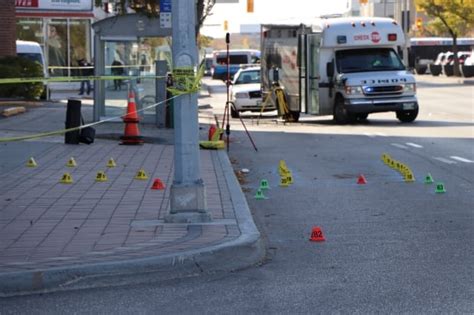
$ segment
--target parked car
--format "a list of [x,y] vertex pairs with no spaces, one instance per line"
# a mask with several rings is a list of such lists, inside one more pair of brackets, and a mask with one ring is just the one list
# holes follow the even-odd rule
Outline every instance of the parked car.
[[[243,67],[234,76],[231,86],[231,96],[232,101],[231,114],[232,118],[238,118],[240,113],[246,111],[257,112],[261,111],[262,107],[261,77],[261,67]],[[277,109],[273,103],[268,103],[265,108],[264,111],[271,111]]]

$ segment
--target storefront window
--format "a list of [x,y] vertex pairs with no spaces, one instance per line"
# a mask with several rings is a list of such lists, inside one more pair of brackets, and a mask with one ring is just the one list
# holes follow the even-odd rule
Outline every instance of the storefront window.
[[20,40],[31,41],[39,43],[42,47],[44,44],[43,20],[39,18],[22,18],[17,20],[17,25],[16,29],[17,37]]
[[[70,57],[71,63],[73,67],[78,66],[78,60],[85,59],[89,62],[94,62],[91,60],[90,51],[91,51],[90,46],[91,41],[90,38],[90,20],[71,20],[69,26],[70,24]],[[70,75],[77,75],[79,74],[77,70],[73,68]]]
[[68,64],[67,51],[68,46],[68,42],[67,19],[59,20],[54,19],[49,22],[48,27],[48,40],[47,42],[49,67],[51,76],[67,76],[68,74],[67,68]]

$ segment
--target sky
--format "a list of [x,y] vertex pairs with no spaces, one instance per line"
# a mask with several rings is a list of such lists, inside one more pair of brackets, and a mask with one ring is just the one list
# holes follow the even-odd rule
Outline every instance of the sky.
[[223,27],[223,21],[228,20],[229,33],[236,33],[240,32],[240,24],[250,24],[273,23],[284,20],[291,19],[297,20],[310,18],[328,14],[343,13],[347,10],[347,4],[348,0],[254,0],[254,13],[247,13],[247,0],[239,0],[238,4],[230,3],[231,4],[218,3],[213,7],[212,15],[207,18],[201,31],[205,35],[215,37],[224,37],[226,32]]

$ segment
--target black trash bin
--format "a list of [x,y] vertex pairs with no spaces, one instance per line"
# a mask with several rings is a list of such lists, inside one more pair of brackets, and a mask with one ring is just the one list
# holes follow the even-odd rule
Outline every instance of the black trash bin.
[[[74,99],[69,99],[67,105],[66,117],[65,128],[68,129],[73,128],[80,127],[81,123],[81,101]],[[80,140],[80,130],[79,129],[71,131],[65,133],[65,144],[79,144]]]

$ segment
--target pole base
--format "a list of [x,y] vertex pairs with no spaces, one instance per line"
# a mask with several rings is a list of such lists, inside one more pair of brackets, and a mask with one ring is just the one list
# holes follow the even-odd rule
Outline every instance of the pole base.
[[166,223],[200,223],[211,222],[212,220],[211,215],[208,213],[189,212],[185,213],[186,212],[182,212],[180,213],[170,214],[166,215],[164,219]]
[[170,212],[165,218],[165,222],[170,223],[188,223],[211,222],[211,216],[207,209],[205,187],[203,183],[186,184],[186,185],[172,184],[170,192]]

